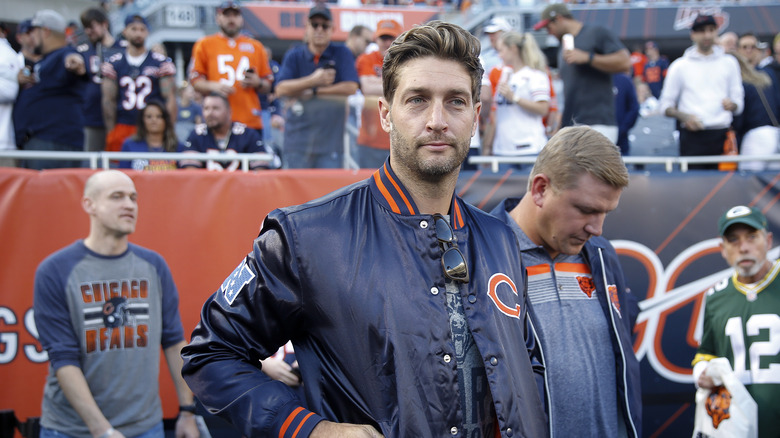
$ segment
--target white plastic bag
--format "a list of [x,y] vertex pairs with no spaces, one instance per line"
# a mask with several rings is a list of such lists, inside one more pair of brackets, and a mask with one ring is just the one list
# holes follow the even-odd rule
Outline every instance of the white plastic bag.
[[706,372],[715,382],[722,385],[711,390],[699,388],[696,393],[696,402],[693,438],[731,438],[736,437],[757,438],[757,405],[742,383],[738,380],[726,358],[717,358],[709,361]]

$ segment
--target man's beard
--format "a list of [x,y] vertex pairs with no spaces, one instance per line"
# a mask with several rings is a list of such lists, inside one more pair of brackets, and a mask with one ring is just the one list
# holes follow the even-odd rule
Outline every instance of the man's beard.
[[433,157],[433,159],[421,160],[417,153],[419,150],[418,144],[408,144],[406,139],[391,125],[391,149],[395,150],[395,155],[398,161],[422,180],[435,182],[448,175],[459,168],[468,154],[468,144],[464,145],[455,145],[454,153],[445,158]]
[[39,56],[43,54],[43,44],[38,44],[40,45],[36,45],[33,49],[33,54],[37,55]]
[[136,49],[144,49],[145,47],[145,42],[144,40],[140,40],[134,39],[130,41],[129,40],[129,44],[133,46]]
[[229,37],[232,38],[236,37],[240,32],[240,28],[236,28],[235,30],[222,26],[220,28],[223,33]]
[[[744,258],[738,260],[735,268],[739,276],[746,277],[752,277],[756,275],[760,271],[764,264],[762,260],[755,259],[751,258]],[[749,260],[754,262],[750,268],[742,268],[739,263],[745,260]]]

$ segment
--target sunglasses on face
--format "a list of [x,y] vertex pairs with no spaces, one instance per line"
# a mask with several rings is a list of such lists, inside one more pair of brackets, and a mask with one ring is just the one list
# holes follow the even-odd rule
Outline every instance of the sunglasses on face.
[[331,24],[324,22],[310,22],[310,24],[315,30],[320,28],[324,30],[326,30],[330,29],[331,25]]
[[469,273],[465,258],[457,245],[457,240],[447,220],[441,214],[434,214],[434,221],[437,240],[444,250],[441,261],[445,277],[451,280],[465,283],[469,283]]

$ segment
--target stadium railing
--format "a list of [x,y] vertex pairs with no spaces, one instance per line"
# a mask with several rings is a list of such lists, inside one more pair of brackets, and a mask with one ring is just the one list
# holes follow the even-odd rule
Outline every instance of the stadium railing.
[[213,160],[222,161],[240,161],[242,171],[249,171],[249,161],[264,161],[269,162],[273,161],[274,155],[265,153],[255,153],[249,154],[241,153],[226,155],[200,154],[173,152],[146,153],[142,152],[85,152],[75,151],[71,152],[61,151],[57,152],[45,151],[29,151],[19,150],[17,151],[0,151],[0,158],[5,158],[27,160],[56,160],[83,161],[90,169],[106,169],[114,167],[110,162],[129,161],[139,159],[162,160],[195,160],[204,162]]
[[[238,153],[225,156],[221,155],[182,153],[96,152],[71,152],[21,151],[0,151],[0,158],[39,160],[77,160],[82,161],[91,169],[107,169],[115,166],[112,162],[141,159],[160,160],[178,160],[182,159],[204,161],[216,160],[221,161],[241,161],[240,171],[249,171],[249,161],[272,161],[274,156],[270,154],[248,154]],[[780,163],[780,153],[771,155],[741,156],[627,156],[622,158],[627,165],[660,165],[668,174],[676,171],[687,172],[690,164],[735,163],[753,161],[776,162]],[[498,173],[500,164],[534,164],[536,157],[524,157],[473,156],[468,159],[468,164],[489,166],[486,170]],[[346,168],[355,169],[354,164]]]

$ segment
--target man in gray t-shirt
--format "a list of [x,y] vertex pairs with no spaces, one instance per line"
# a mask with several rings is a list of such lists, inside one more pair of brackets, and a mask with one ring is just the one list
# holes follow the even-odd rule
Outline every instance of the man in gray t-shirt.
[[128,235],[135,230],[138,210],[136,189],[132,180],[122,172],[111,170],[95,173],[87,180],[81,205],[90,218],[90,235],[48,256],[36,270],[34,289],[34,313],[41,344],[48,354],[50,365],[44,389],[41,420],[41,437],[121,438],[127,436],[163,437],[164,433],[158,383],[160,352],[162,348],[169,367],[182,411],[176,423],[176,437],[197,438],[199,434],[194,415],[193,395],[182,378],[180,352],[185,342],[178,306],[178,294],[166,262],[159,254],[128,242]]
[[615,35],[603,27],[587,25],[575,19],[565,4],[555,3],[546,7],[542,13],[541,20],[534,27],[535,31],[546,27],[549,34],[555,36],[561,43],[561,48],[558,67],[564,86],[564,106],[561,127],[583,124],[589,125],[606,136],[613,142],[617,141],[618,134],[611,74],[626,72],[631,66],[630,55],[628,51]]

